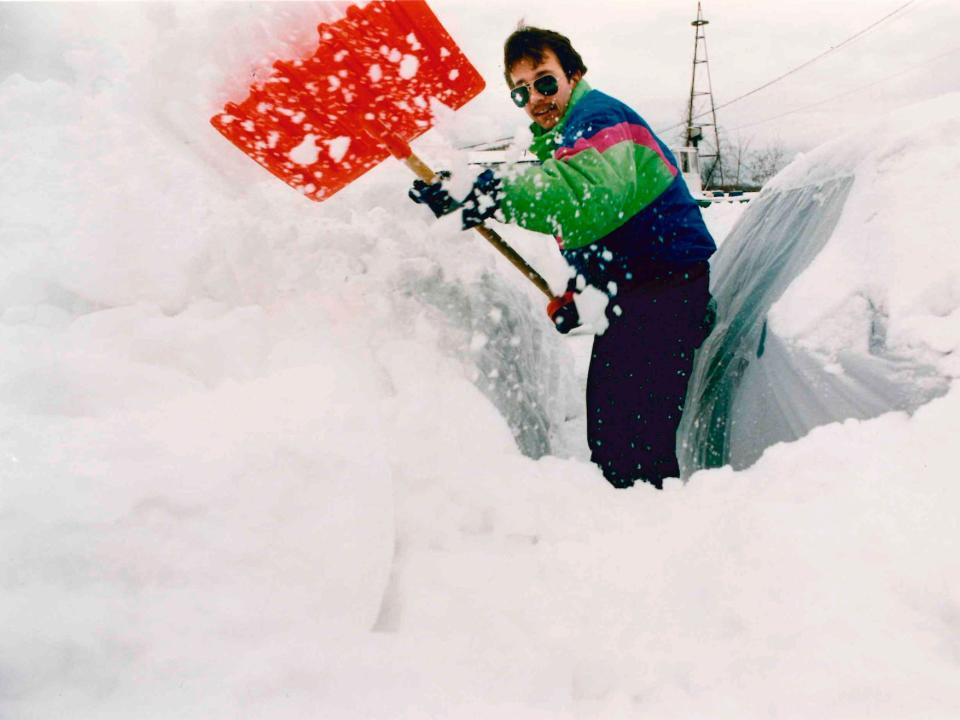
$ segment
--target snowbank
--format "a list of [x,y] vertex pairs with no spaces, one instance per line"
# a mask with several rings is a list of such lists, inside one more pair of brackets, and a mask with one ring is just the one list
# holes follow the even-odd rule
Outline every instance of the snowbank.
[[[0,82],[0,136],[3,148],[0,290],[0,475],[3,481],[3,565],[10,592],[2,599],[4,700],[17,715],[94,714],[95,695],[157,671],[159,683],[183,684],[162,669],[173,658],[206,657],[211,667],[222,663],[220,637],[368,631],[377,623],[395,552],[395,485],[437,482],[428,468],[478,464],[490,457],[538,456],[563,449],[558,431],[575,396],[563,347],[525,285],[481,243],[418,213],[404,195],[410,179],[402,168],[386,166],[336,205],[314,206],[275,182],[232,150],[206,122],[228,76],[250,62],[228,48],[267,58],[278,23],[312,26],[330,7],[254,6],[239,13],[221,6],[42,7],[9,11],[33,49]],[[299,37],[287,37],[279,51],[294,47]]]
[[740,219],[712,261],[714,293],[720,304],[719,326],[698,354],[682,431],[686,471],[731,463],[739,469],[751,465],[770,444],[800,438],[814,427],[852,417],[868,418],[893,410],[911,411],[946,391],[957,372],[960,249],[952,225],[953,210],[942,194],[944,180],[960,172],[960,146],[952,139],[960,125],[960,95],[951,95],[881,120],[798,158],[769,184]]
[[[0,78],[0,408],[0,716],[14,718],[293,718],[950,717],[959,708],[960,552],[953,514],[959,498],[951,449],[960,399],[955,390],[915,411],[822,426],[798,442],[772,446],[749,471],[700,471],[685,485],[616,492],[564,442],[562,423],[579,412],[571,354],[543,317],[542,300],[490,251],[407,202],[407,173],[387,164],[325,205],[309,204],[229,147],[206,120],[262,57],[300,36],[274,32],[330,5],[4,6],[6,21],[24,40],[21,64]],[[957,264],[941,253],[934,284],[901,289],[896,275],[856,275],[891,299],[887,339],[951,373]],[[837,226],[896,244],[905,225],[916,242],[944,241],[932,202],[911,213],[862,187],[859,173]],[[878,183],[889,164],[916,180],[928,152],[911,140],[895,156],[875,155]],[[549,242],[511,231],[511,239],[554,273]],[[829,304],[809,301],[808,320],[830,318]],[[817,339],[798,324],[797,342]]]

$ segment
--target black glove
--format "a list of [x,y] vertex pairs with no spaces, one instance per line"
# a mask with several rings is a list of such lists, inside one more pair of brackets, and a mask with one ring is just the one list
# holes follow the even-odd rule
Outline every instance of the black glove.
[[408,194],[415,203],[427,205],[438,219],[443,216],[462,208],[462,228],[466,229],[479,225],[485,220],[494,216],[500,206],[501,182],[492,170],[487,169],[477,177],[468,195],[461,201],[455,200],[444,187],[444,182],[450,178],[450,173],[445,171],[438,173],[439,181],[432,183],[427,183],[422,180],[416,180]]
[[482,224],[486,219],[493,217],[499,209],[502,195],[501,180],[491,169],[487,169],[476,178],[470,192],[463,201],[462,226],[466,229]]
[[437,218],[444,216],[460,208],[461,204],[453,199],[444,187],[444,182],[450,178],[451,174],[447,171],[440,171],[437,175],[437,182],[429,183],[419,179],[415,180],[408,194],[415,203],[427,205]]

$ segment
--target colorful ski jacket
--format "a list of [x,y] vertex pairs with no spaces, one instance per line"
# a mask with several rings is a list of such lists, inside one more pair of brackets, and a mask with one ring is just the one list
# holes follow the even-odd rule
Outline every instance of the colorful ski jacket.
[[582,79],[575,87],[567,111],[556,127],[547,131],[533,124],[534,140],[530,150],[543,162],[504,180],[501,208],[506,220],[526,228],[555,236],[568,263],[590,284],[606,291],[610,282],[630,284],[669,277],[696,264],[703,264],[717,248],[703,221],[700,209],[684,182],[675,157],[637,113],[618,100],[593,89]]

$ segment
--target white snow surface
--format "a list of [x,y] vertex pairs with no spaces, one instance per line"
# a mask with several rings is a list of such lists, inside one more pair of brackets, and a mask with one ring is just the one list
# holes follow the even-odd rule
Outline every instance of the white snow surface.
[[945,375],[956,375],[960,370],[954,351],[960,343],[960,248],[955,207],[948,188],[960,177],[960,157],[954,137],[960,130],[960,94],[952,94],[891,114],[856,135],[842,137],[800,158],[772,182],[771,190],[814,184],[857,168],[850,199],[830,242],[773,308],[770,325],[779,335],[828,358],[842,350],[865,345],[871,309],[884,317],[887,347],[893,351],[920,357],[937,365]]
[[[916,411],[821,426],[799,441],[772,446],[751,469],[700,471],[685,485],[614,491],[563,430],[581,412],[582,363],[545,320],[542,297],[480,241],[407,202],[408,172],[389,162],[322,205],[308,202],[241,155],[208,125],[209,116],[246,84],[255,61],[297,46],[330,5],[170,5],[3,6],[0,18],[25,44],[18,63],[0,70],[0,716],[6,718],[644,718],[948,718],[960,714],[960,547],[956,445],[960,397],[957,387]],[[866,158],[837,230],[853,241],[819,257],[775,309],[780,334],[825,351],[846,338],[843,309],[855,286],[886,300],[892,337],[955,379],[960,338],[960,266],[948,184],[960,169],[960,98],[950,97],[884,124],[880,140],[843,144],[798,160],[777,182],[809,182],[834,152]],[[509,229],[505,233],[561,287],[564,279],[552,241]]]
[[746,203],[732,203],[716,202],[701,211],[709,231],[719,246],[748,206]]

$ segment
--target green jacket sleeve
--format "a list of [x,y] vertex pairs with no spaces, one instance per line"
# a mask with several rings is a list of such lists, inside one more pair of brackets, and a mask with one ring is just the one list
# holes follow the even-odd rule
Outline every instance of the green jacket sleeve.
[[581,140],[560,159],[550,159],[515,176],[504,178],[504,200],[501,206],[506,220],[531,230],[557,236],[564,249],[573,249],[591,244],[618,228],[662,194],[674,179],[674,174],[656,151],[633,140],[627,125],[617,125],[586,140]]

